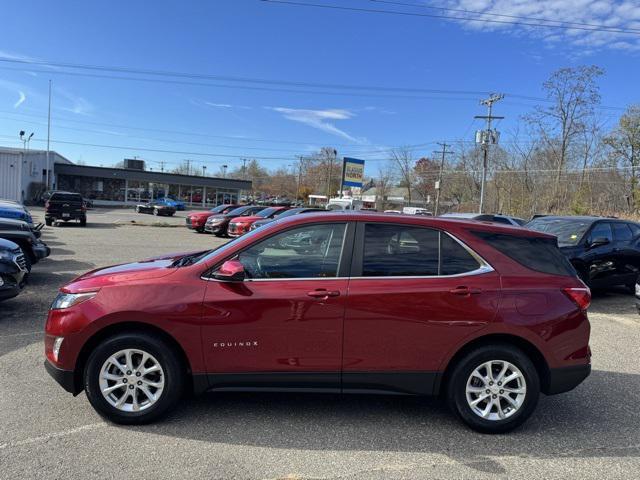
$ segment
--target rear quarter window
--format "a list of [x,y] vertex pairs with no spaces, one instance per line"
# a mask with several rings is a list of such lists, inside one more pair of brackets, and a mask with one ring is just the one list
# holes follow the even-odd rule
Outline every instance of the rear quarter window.
[[532,270],[553,275],[570,276],[576,276],[575,270],[567,258],[558,248],[556,239],[541,237],[529,237],[490,232],[473,232],[473,234],[485,241],[492,247],[525,267]]

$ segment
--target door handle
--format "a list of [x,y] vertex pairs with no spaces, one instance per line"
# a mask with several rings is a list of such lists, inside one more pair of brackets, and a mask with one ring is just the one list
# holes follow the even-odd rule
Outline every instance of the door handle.
[[460,296],[468,296],[476,294],[481,294],[482,290],[478,288],[472,288],[464,286],[460,286],[453,289],[449,290],[449,293]]
[[316,290],[308,292],[307,295],[311,297],[317,298],[321,298],[336,297],[340,295],[340,291],[334,290],[330,291],[325,289],[316,289]]

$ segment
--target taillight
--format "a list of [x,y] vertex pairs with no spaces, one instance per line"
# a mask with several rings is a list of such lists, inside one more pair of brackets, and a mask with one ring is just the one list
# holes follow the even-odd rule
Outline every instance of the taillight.
[[575,287],[573,288],[567,288],[563,289],[563,293],[573,301],[581,310],[586,311],[590,305],[591,299],[591,293],[588,287]]

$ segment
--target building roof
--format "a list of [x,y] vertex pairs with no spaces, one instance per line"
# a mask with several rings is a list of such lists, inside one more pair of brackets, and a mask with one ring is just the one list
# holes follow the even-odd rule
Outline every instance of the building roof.
[[252,181],[213,177],[208,177],[131,169],[102,167],[56,163],[54,169],[55,174],[82,176],[85,177],[123,179],[138,181],[202,187],[217,188],[240,189],[247,190],[252,188]]
[[[29,149],[25,151],[23,148],[5,147],[0,146],[0,153],[10,153],[17,154],[36,155],[46,155],[47,151],[45,150],[33,149]],[[49,150],[50,158],[55,162],[72,163],[70,160],[55,151]]]

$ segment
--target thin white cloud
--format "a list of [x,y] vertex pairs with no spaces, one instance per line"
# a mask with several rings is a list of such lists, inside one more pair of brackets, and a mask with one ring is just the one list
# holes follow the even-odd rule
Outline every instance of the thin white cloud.
[[282,107],[264,107],[282,114],[284,118],[307,125],[311,127],[343,138],[356,143],[362,143],[364,140],[352,136],[343,130],[336,127],[331,121],[340,120],[347,120],[356,116],[351,112],[344,109],[327,109],[321,110],[301,109],[297,109]]
[[24,103],[26,99],[26,96],[24,92],[23,91],[19,91],[18,93],[19,95],[19,99],[17,100],[13,106],[14,110]]
[[[438,12],[444,14],[463,18],[455,21],[461,23],[470,30],[497,31],[540,39],[550,46],[564,45],[576,48],[583,54],[605,49],[628,51],[640,51],[640,35],[636,33],[620,33],[609,31],[588,31],[594,27],[576,24],[591,24],[610,29],[631,29],[640,30],[640,8],[637,0],[454,0],[430,1],[427,5],[467,11],[454,12],[446,10]],[[575,23],[580,29],[543,28],[529,25],[514,25],[512,22],[557,25],[561,21],[565,23]],[[479,22],[478,18],[496,20],[506,23]],[[528,19],[511,18],[510,16],[528,17]],[[479,12],[492,15],[480,15],[470,12]]]
[[206,101],[202,102],[208,106],[216,108],[226,108],[231,109],[235,108],[240,109],[251,109],[251,107],[247,106],[239,105],[235,105],[223,103],[217,103]]

